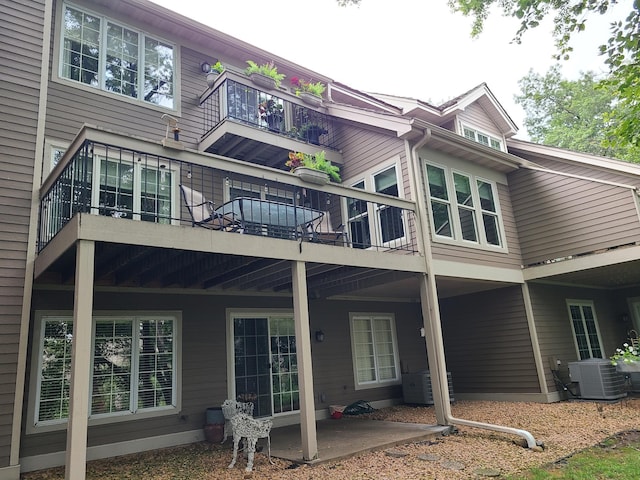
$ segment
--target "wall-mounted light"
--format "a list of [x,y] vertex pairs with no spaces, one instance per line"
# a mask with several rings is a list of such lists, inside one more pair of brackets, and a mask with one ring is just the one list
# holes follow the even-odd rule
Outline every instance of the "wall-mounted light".
[[325,335],[323,331],[321,330],[317,330],[315,333],[315,338],[318,343],[323,342],[325,338]]
[[202,61],[200,65],[201,71],[204,73],[209,73],[211,70],[211,65],[209,62],[205,61]]

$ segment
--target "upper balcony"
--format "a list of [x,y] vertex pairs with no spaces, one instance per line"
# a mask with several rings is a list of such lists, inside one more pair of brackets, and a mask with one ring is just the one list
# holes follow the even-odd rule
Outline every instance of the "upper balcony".
[[[185,279],[182,285],[191,284],[191,274],[203,267],[211,277],[211,264],[227,265],[225,258],[236,258],[234,265],[252,269],[251,275],[276,269],[285,260],[300,260],[317,264],[317,273],[333,271],[338,279],[317,279],[324,285],[349,278],[362,286],[362,271],[390,274],[424,272],[424,262],[416,261],[418,251],[415,203],[407,200],[331,183],[324,185],[307,183],[293,173],[190,150],[177,150],[163,147],[161,142],[145,140],[85,126],[41,187],[36,277],[52,268],[66,279],[73,270],[73,248],[77,240],[98,241],[103,273],[96,273],[96,281],[117,285],[133,277],[140,284],[157,282],[164,286],[174,281],[154,279],[152,272],[163,271],[163,278],[173,278],[171,271]],[[210,280],[200,285],[209,288],[216,285]],[[356,277],[349,269],[360,271]],[[349,276],[338,271],[349,270]]]
[[200,151],[222,155],[262,165],[273,166],[282,165],[286,159],[289,151],[300,151],[311,154],[324,149],[327,159],[340,165],[343,161],[337,145],[337,124],[331,116],[325,114],[321,106],[312,108],[304,104],[301,99],[285,91],[273,91],[269,92],[257,89],[246,75],[238,74],[226,69],[218,78],[212,88],[208,89],[200,98],[200,104],[204,112],[204,128],[199,147]]

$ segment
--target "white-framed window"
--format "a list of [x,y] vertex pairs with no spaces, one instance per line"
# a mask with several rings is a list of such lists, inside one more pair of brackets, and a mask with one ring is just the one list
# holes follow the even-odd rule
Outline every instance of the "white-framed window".
[[67,143],[46,139],[44,146],[44,153],[42,171],[42,183],[58,163],[68,148],[68,144]]
[[177,196],[176,173],[165,163],[153,160],[148,162],[96,155],[98,161],[93,166],[93,178],[100,180],[93,185],[92,196],[92,206],[98,206],[98,214],[102,215],[168,224],[175,218],[176,200]]
[[502,140],[485,133],[479,131],[475,129],[468,126],[463,125],[462,128],[463,136],[466,138],[497,150],[504,151],[503,144]]
[[[392,248],[405,239],[405,220],[401,208],[363,201],[358,199],[348,198],[346,202],[349,230],[353,248],[360,248],[365,249],[375,245]],[[402,186],[399,180],[399,163],[396,161],[391,164],[377,168],[366,173],[363,178],[351,183],[352,187],[401,198]]]
[[593,301],[577,300],[567,300],[567,306],[577,353],[580,360],[595,358],[604,358],[600,334]]
[[492,248],[496,247],[505,248],[503,224],[499,207],[496,184],[489,180],[443,166],[425,162],[425,166],[430,210],[430,218],[432,231],[435,239],[447,239],[469,245],[475,245]]
[[174,110],[176,100],[174,45],[132,28],[127,27],[101,15],[95,14],[65,3],[62,8],[58,75],[62,78],[118,95]]
[[395,327],[395,320],[393,314],[375,313],[350,313],[350,322],[353,365],[356,389],[373,388],[383,385],[400,383],[400,375],[398,351]]
[[[131,312],[96,314],[93,318],[93,336],[91,362],[92,368],[90,384],[90,419],[125,420],[134,417],[174,413],[179,407],[179,345],[180,317],[178,313]],[[34,349],[37,353],[33,371],[36,391],[33,413],[33,426],[40,427],[63,425],[68,418],[70,403],[71,348],[73,337],[73,317],[71,313],[55,313],[37,312]]]

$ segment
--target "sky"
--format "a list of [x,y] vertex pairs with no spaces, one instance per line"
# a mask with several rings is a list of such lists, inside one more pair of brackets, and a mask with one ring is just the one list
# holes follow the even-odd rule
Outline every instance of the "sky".
[[[504,17],[498,9],[487,19],[483,33],[476,40],[470,37],[472,19],[450,11],[446,0],[362,0],[360,7],[339,7],[335,0],[242,0],[207,2],[203,0],[151,0],[156,3],[199,22],[359,90],[372,93],[384,93],[415,98],[438,105],[485,82],[519,128],[516,138],[527,139],[522,108],[512,98],[520,92],[518,81],[532,71],[542,75],[556,62],[552,57],[555,52],[551,20],[525,34],[520,45],[511,42],[520,24],[516,19]],[[602,57],[598,55],[598,46],[607,40],[611,21],[623,19],[631,9],[631,0],[622,1],[605,16],[588,17],[586,31],[575,36],[572,44],[574,51],[570,60],[561,62],[564,78],[577,79],[581,71],[607,72]]]

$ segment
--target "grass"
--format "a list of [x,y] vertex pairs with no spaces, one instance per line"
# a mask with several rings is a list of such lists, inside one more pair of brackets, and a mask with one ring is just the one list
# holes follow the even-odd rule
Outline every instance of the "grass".
[[571,456],[544,467],[534,468],[524,475],[508,476],[506,480],[544,480],[548,479],[557,480],[625,480],[638,478],[640,470],[640,431],[629,431],[615,435],[595,446],[577,453]]

